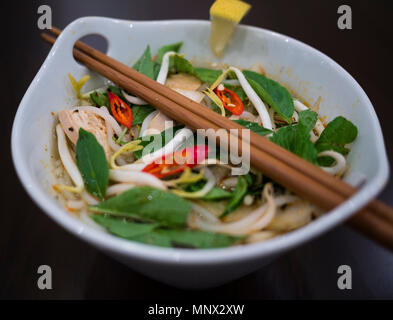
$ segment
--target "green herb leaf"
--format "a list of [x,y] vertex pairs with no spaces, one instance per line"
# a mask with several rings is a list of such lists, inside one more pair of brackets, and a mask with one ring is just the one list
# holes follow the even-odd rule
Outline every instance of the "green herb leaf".
[[110,111],[110,107],[109,100],[106,93],[103,93],[96,91],[90,94],[90,98],[96,107],[106,106]]
[[122,93],[121,88],[111,85],[108,86],[108,91],[110,91],[115,94],[126,103],[129,104],[129,102],[127,101]]
[[233,194],[232,198],[229,201],[221,217],[223,217],[229,214],[234,211],[234,210],[240,206],[247,192],[248,183],[247,182],[246,178],[243,176],[239,176],[237,184],[232,194]]
[[146,50],[144,52],[137,62],[133,65],[133,69],[134,69],[143,74],[153,79],[155,79],[154,63],[151,56],[150,46],[147,46]]
[[274,132],[261,126],[254,122],[252,122],[244,120],[240,119],[242,120],[233,120],[233,121],[258,134],[258,135],[265,136],[272,133]]
[[147,244],[155,245],[165,247],[199,248],[202,249],[228,247],[241,239],[241,237],[236,237],[223,234],[208,232],[188,230],[182,230],[157,229],[150,233],[135,237],[133,240]]
[[310,139],[310,132],[315,125],[318,117],[316,113],[310,110],[306,110],[299,113],[299,123],[294,125],[289,125],[281,128],[271,137],[271,141],[290,151],[307,160],[313,163],[316,163],[317,155],[317,151],[314,145]]
[[190,74],[196,76],[196,74],[192,65],[189,61],[182,57],[178,55],[175,55],[174,58],[174,66],[175,70],[179,73],[185,73]]
[[213,187],[202,199],[202,200],[209,201],[215,201],[228,199],[232,197],[232,193],[224,190],[220,188],[216,187]]
[[217,78],[222,74],[222,71],[221,70],[217,70],[204,68],[194,68],[194,72],[197,77],[203,82],[210,84],[214,83]]
[[258,95],[261,99],[271,106],[286,122],[290,124],[292,115],[294,111],[294,107],[293,100],[288,90],[282,86],[278,83],[272,80],[261,74],[252,71],[244,70],[243,73],[247,80]]
[[97,214],[90,216],[94,221],[107,229],[111,233],[119,237],[131,239],[135,237],[140,235],[149,233],[155,229],[159,225],[154,223],[139,223],[127,220],[124,217],[120,218],[107,215]]
[[349,149],[344,147],[345,145],[351,143],[356,139],[358,132],[357,127],[350,121],[341,116],[339,116],[330,122],[322,133],[315,145],[319,153],[320,152],[328,150],[333,150],[338,152],[344,155],[348,155]]
[[157,61],[160,65],[162,63],[163,55],[164,57],[165,53],[172,51],[177,52],[179,51],[183,43],[184,42],[179,42],[175,43],[163,46],[158,50],[157,55]]
[[101,199],[105,197],[106,190],[109,182],[109,169],[104,149],[102,147],[98,142],[93,134],[81,128],[79,130],[79,137],[76,146],[76,162],[84,181],[87,191],[93,195]]
[[185,226],[188,213],[191,207],[191,203],[174,194],[150,187],[145,186],[143,187],[136,187],[122,193],[117,196],[104,201],[94,206],[91,206],[90,209],[95,212],[100,212],[107,213],[118,216],[123,216],[140,219],[147,221],[153,221],[164,225],[176,227]]
[[146,105],[138,106],[140,105],[136,105],[132,107],[133,119],[132,125],[134,126],[135,125],[142,124],[145,118],[151,113],[156,110],[153,106],[147,105]]

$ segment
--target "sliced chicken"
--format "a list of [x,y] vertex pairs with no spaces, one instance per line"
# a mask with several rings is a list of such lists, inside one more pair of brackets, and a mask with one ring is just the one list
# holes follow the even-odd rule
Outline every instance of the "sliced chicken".
[[196,91],[202,84],[202,82],[197,78],[191,75],[180,73],[178,74],[174,74],[168,77],[166,81],[165,85],[173,89],[179,89],[192,91]]
[[85,130],[91,132],[95,136],[97,140],[101,145],[106,153],[107,159],[109,159],[111,155],[111,150],[108,142],[106,125],[105,124],[105,120],[96,114],[85,110],[69,110],[61,110],[58,114],[59,120],[62,127],[67,136],[72,143],[76,144],[78,138],[79,128],[83,128]]

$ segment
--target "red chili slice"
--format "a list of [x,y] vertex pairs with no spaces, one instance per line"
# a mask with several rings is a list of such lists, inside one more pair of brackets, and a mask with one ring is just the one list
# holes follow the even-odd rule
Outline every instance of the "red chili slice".
[[215,94],[219,97],[223,104],[224,108],[225,108],[233,114],[236,115],[240,115],[243,113],[244,109],[243,103],[239,97],[236,93],[224,87],[223,91],[218,89],[218,88],[214,89]]
[[111,111],[116,120],[121,124],[122,124],[128,128],[130,128],[132,124],[133,118],[133,116],[131,108],[122,100],[115,94],[114,93],[109,91],[108,94],[108,98],[110,103]]
[[151,163],[146,166],[142,171],[149,173],[161,179],[175,174],[183,172],[187,167],[191,168],[194,167],[203,161],[207,156],[209,152],[208,146],[197,146],[186,148],[182,150],[166,155],[155,160]]

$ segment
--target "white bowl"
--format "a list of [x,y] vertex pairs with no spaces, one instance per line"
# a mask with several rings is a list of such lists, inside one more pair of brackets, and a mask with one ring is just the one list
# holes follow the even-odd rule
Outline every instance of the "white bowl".
[[[133,63],[149,43],[153,53],[162,45],[183,40],[184,44],[181,51],[190,59],[214,62],[216,58],[211,54],[208,44],[210,23],[206,21],[185,20],[167,21],[126,21],[97,17],[87,17],[76,20],[67,27],[57,41],[26,93],[19,107],[14,122],[12,134],[12,155],[18,175],[24,187],[37,204],[55,221],[74,234],[138,271],[158,280],[178,287],[199,288],[219,285],[242,276],[259,268],[269,262],[279,254],[324,233],[348,218],[380,192],[388,178],[388,164],[380,126],[372,105],[367,96],[356,81],[340,66],[322,53],[294,39],[263,29],[246,26],[239,26],[222,62],[248,68],[255,63],[260,63],[269,75],[279,81],[307,101],[312,102],[322,95],[320,112],[328,121],[341,114],[358,125],[359,135],[348,158],[351,168],[347,181],[353,184],[361,172],[368,181],[358,193],[339,207],[303,228],[271,240],[257,244],[223,249],[197,250],[162,248],[141,244],[121,239],[92,228],[67,213],[49,191],[54,179],[50,166],[50,152],[45,150],[53,148],[53,131],[54,117],[50,114],[75,103],[67,76],[70,71],[76,79],[89,72],[86,68],[75,61],[72,55],[74,41],[88,34],[97,33],[104,36],[109,42],[108,55],[126,63]],[[103,79],[94,75],[89,88],[101,85]]]

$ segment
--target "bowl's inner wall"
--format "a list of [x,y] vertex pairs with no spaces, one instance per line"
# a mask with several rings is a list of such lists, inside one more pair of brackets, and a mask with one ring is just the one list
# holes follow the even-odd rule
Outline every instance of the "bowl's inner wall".
[[[351,170],[346,179],[351,182],[353,173],[362,172],[370,182],[377,170],[377,148],[374,142],[378,131],[369,120],[373,113],[367,107],[368,102],[360,88],[353,86],[347,75],[332,67],[332,62],[315,51],[306,50],[303,44],[276,34],[259,29],[243,27],[237,29],[225,56],[222,61],[218,61],[210,52],[208,43],[209,35],[209,24],[200,22],[164,22],[134,23],[131,29],[129,23],[117,24],[117,35],[110,39],[108,54],[130,65],[135,62],[149,44],[153,53],[162,45],[184,40],[182,51],[186,58],[203,64],[207,62],[222,62],[246,68],[259,62],[268,75],[290,89],[292,93],[311,105],[321,96],[320,114],[330,121],[336,116],[341,115],[351,120],[358,126],[359,135],[348,158]],[[91,73],[84,67],[75,62],[70,53],[56,53],[46,66],[47,70],[41,74],[34,91],[30,92],[28,109],[32,112],[25,112],[22,117],[26,139],[21,139],[23,146],[23,159],[32,171],[39,186],[47,190],[54,181],[50,163],[51,148],[56,147],[53,143],[54,133],[53,128],[57,111],[73,106],[76,101],[67,74],[71,73],[75,78],[79,78],[88,72],[92,77],[85,89],[90,90],[103,84],[104,79]]]

